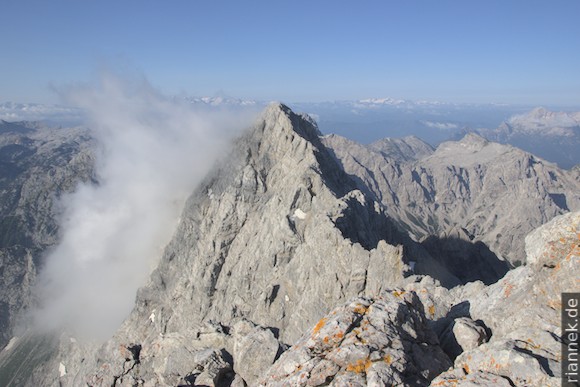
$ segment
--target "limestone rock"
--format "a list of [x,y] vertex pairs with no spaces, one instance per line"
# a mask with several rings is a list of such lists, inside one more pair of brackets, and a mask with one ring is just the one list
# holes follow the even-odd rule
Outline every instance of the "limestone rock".
[[269,386],[305,386],[328,385],[334,386],[347,385],[363,386],[368,385],[423,385],[450,366],[451,362],[438,345],[437,338],[427,326],[421,303],[416,294],[399,289],[386,291],[376,298],[355,298],[348,303],[335,309],[323,318],[304,336],[280,357],[260,381],[260,385]]
[[527,262],[531,265],[541,265],[549,267],[553,267],[557,264],[563,253],[568,251],[571,243],[573,243],[577,240],[580,233],[580,216],[576,213],[570,213],[557,218],[552,222],[538,228],[526,236],[525,241],[525,248],[527,256]]
[[236,374],[242,377],[246,384],[250,385],[254,385],[259,377],[272,365],[282,351],[280,344],[274,335],[272,331],[255,325],[248,321],[243,320],[233,325],[233,334],[234,346],[233,355],[235,360],[234,367]]
[[450,325],[449,323],[447,330],[442,334],[441,345],[444,350],[451,358],[455,358],[460,354],[465,351],[473,349],[484,343],[488,339],[488,335],[485,329],[482,325],[478,324],[469,317],[458,317]]
[[473,373],[480,375],[496,375],[515,385],[538,386],[560,386],[561,368],[560,342],[561,330],[561,293],[578,289],[577,279],[580,278],[580,241],[578,231],[580,211],[558,217],[530,234],[527,252],[550,252],[552,256],[546,257],[554,265],[539,265],[540,261],[532,260],[532,265],[511,270],[501,281],[467,297],[464,302],[469,305],[469,314],[472,319],[482,320],[493,333],[489,342],[464,352],[456,358],[453,369],[439,376],[431,385],[444,385],[451,380],[456,379],[460,381],[458,385],[488,385],[483,378],[469,376]]

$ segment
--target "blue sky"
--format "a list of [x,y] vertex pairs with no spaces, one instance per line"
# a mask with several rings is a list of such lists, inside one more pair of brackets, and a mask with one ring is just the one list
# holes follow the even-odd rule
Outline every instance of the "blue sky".
[[580,0],[536,1],[458,1],[273,1],[119,0],[115,1],[5,0],[0,4],[0,30],[2,53],[0,60],[0,101],[33,102],[59,102],[53,89],[93,79],[103,65],[122,72],[143,74],[156,87],[166,94],[212,95],[218,92],[241,98],[303,102],[384,97],[462,102],[486,102],[580,106]]

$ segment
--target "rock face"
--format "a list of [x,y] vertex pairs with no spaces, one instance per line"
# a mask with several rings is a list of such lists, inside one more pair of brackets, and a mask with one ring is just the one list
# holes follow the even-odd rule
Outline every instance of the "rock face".
[[342,386],[390,385],[405,386],[425,385],[431,380],[451,365],[451,361],[439,346],[437,338],[427,325],[422,305],[418,297],[412,292],[407,292],[401,289],[389,290],[374,298],[355,298],[343,306],[337,308],[323,318],[273,365],[258,384],[265,386],[317,386],[321,385]]
[[[391,138],[386,138],[372,143],[367,147],[372,150],[380,153],[384,156],[401,162],[410,161],[421,159],[430,155],[434,152],[434,148],[432,146],[415,136],[410,136],[399,139]],[[333,135],[329,136],[332,138]]]
[[0,125],[0,348],[6,345],[16,324],[16,319],[20,312],[28,307],[32,302],[30,288],[34,284],[38,267],[42,265],[42,253],[47,247],[56,243],[58,236],[58,226],[56,218],[58,211],[58,197],[64,193],[72,191],[79,181],[90,181],[93,177],[93,144],[85,129],[73,128],[50,128],[37,123],[26,122],[10,123],[2,121]]
[[[110,340],[100,344],[77,341],[68,331],[42,337],[31,333],[15,339],[0,354],[0,379],[4,384],[80,386],[271,385],[453,385],[555,385],[559,380],[559,293],[577,289],[579,212],[557,219],[531,234],[523,247],[524,236],[535,226],[578,205],[578,173],[561,171],[522,151],[471,136],[459,142],[446,143],[434,151],[417,140],[386,141],[367,147],[333,136],[322,138],[310,118],[294,114],[286,106],[274,103],[236,143],[231,155],[218,165],[187,201],[175,234],[148,282],[138,292],[133,311]],[[495,255],[528,263],[506,273],[509,265]]]
[[453,272],[465,281],[481,280],[491,284],[504,275],[508,268],[503,258],[515,265],[525,262],[524,241],[526,234],[559,214],[580,209],[580,176],[577,171],[564,171],[514,147],[489,142],[475,134],[470,134],[460,141],[442,143],[431,155],[402,163],[399,156],[393,158],[371,146],[367,147],[336,136],[325,136],[324,143],[330,147],[344,168],[357,182],[360,190],[381,202],[386,212],[417,239],[422,241],[431,253],[444,261]]
[[433,381],[432,385],[487,386],[492,379],[508,385],[525,386],[561,386],[561,355],[561,292],[578,291],[577,280],[580,276],[580,211],[558,217],[532,233],[526,238],[528,251],[545,251],[541,259],[528,266],[512,270],[499,282],[482,290],[472,289],[454,290],[456,298],[453,302],[462,315],[482,322],[492,333],[489,342],[465,350],[455,359],[454,368],[440,375]]

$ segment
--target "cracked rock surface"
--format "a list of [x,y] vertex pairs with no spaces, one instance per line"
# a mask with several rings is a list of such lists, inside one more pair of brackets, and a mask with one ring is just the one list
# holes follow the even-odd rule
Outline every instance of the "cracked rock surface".
[[260,381],[261,386],[318,386],[322,385],[341,386],[391,385],[406,386],[425,385],[437,375],[451,366],[451,361],[439,346],[436,335],[428,328],[423,310],[423,306],[416,294],[399,289],[382,292],[377,298],[355,298],[348,303],[335,309],[324,317],[274,364]]

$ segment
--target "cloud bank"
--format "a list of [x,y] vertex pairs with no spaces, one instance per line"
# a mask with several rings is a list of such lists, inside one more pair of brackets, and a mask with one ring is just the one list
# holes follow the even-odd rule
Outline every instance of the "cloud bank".
[[18,121],[45,121],[49,123],[64,125],[75,125],[83,120],[82,110],[66,106],[26,103],[5,102],[0,104],[0,120],[13,122]]
[[460,127],[456,124],[447,122],[439,122],[425,121],[421,121],[421,123],[427,126],[427,127],[442,130],[450,130],[459,128]]
[[150,86],[144,79],[122,80],[107,73],[95,85],[71,88],[64,93],[69,103],[86,111],[92,133],[98,143],[96,171],[98,184],[81,184],[75,192],[62,198],[61,241],[46,257],[46,265],[40,275],[37,293],[42,307],[33,314],[37,326],[50,329],[66,328],[91,338],[104,339],[112,334],[131,310],[138,286],[143,285],[176,227],[180,212],[187,197],[225,151],[232,138],[252,121],[250,114],[232,113],[222,110],[210,111],[165,97]]

